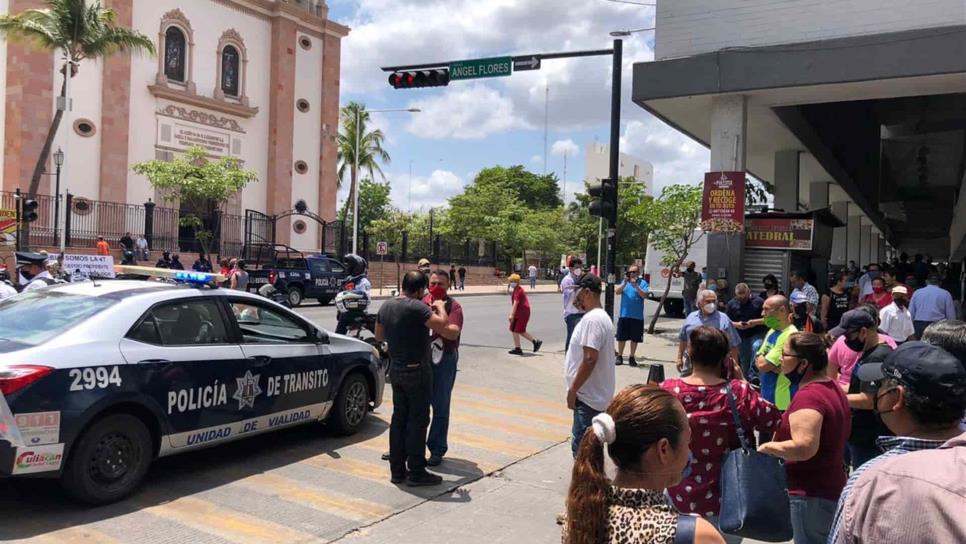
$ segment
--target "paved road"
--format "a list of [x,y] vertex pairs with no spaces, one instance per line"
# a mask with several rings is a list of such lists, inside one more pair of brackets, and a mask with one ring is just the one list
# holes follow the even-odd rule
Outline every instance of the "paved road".
[[[54,482],[28,481],[0,485],[0,541],[95,543],[136,542],[260,543],[265,542],[398,542],[402,533],[406,541],[439,542],[559,542],[559,529],[552,520],[562,509],[571,467],[567,447],[571,417],[565,406],[561,375],[561,353],[564,336],[558,295],[532,296],[533,314],[531,332],[547,341],[541,353],[517,357],[506,354],[511,342],[506,330],[509,301],[506,296],[468,297],[463,300],[467,317],[457,386],[454,394],[450,453],[438,472],[445,476],[445,486],[413,489],[390,485],[388,466],[378,458],[388,447],[388,424],[391,402],[378,409],[358,435],[341,439],[318,425],[287,430],[202,451],[158,460],[140,492],[119,504],[92,509],[79,508],[63,498]],[[643,354],[661,362],[673,358],[673,342],[651,337]],[[334,328],[335,308],[307,306],[299,310],[324,327]],[[643,381],[644,371],[623,366],[618,371],[619,386]],[[679,322],[666,321],[669,330]]]

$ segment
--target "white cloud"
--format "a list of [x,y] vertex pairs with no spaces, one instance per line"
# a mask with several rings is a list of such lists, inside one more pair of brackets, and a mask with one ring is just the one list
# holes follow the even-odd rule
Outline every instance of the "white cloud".
[[[410,178],[408,173],[385,172],[390,184],[390,198],[393,206],[404,211],[425,211],[432,207],[437,207],[445,204],[449,198],[462,192],[468,178],[464,178],[448,170],[436,169],[428,176],[421,176],[415,175]],[[348,195],[348,182],[338,191],[338,205],[340,210]]]
[[543,165],[544,160],[542,155],[533,155],[530,159],[530,163],[534,165],[540,166]]
[[621,151],[650,162],[654,165],[654,196],[659,196],[663,187],[674,184],[695,184],[703,181],[703,174],[709,169],[710,155],[708,149],[653,117],[649,115],[642,121],[632,121],[627,124],[621,139]]
[[551,154],[558,157],[566,155],[571,158],[572,158],[579,154],[579,146],[571,139],[564,140],[559,140],[554,142],[551,147]]
[[405,128],[408,132],[421,137],[431,139],[478,139],[515,129],[526,128],[525,124],[514,111],[514,105],[512,101],[495,90],[480,84],[475,84],[469,87],[447,89],[442,95],[412,101],[408,107],[421,109],[421,113],[413,114]]

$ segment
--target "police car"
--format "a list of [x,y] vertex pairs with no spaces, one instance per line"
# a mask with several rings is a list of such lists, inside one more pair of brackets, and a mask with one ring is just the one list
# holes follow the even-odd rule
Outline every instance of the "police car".
[[[241,291],[146,281],[117,280],[55,285],[0,301],[0,477],[59,477],[65,490],[77,500],[92,504],[112,503],[138,487],[154,458],[180,453],[295,425],[323,421],[340,433],[351,434],[362,426],[369,410],[380,406],[384,387],[384,370],[378,352],[366,343],[321,330],[299,315],[267,299]],[[214,275],[169,271],[168,273],[204,281]]]

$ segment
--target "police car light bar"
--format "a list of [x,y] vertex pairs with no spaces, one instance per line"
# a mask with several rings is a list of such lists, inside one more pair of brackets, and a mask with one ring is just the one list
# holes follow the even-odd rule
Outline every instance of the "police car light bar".
[[219,284],[227,280],[226,276],[219,273],[210,273],[191,271],[129,265],[114,265],[115,273],[148,276],[156,278],[166,279],[194,284]]

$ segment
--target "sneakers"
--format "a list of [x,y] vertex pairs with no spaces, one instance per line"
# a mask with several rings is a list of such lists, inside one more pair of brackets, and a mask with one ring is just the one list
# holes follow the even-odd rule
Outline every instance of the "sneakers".
[[391,477],[391,483],[395,484],[399,484],[403,483],[406,479],[406,474],[404,473],[400,475],[398,474],[393,474]]
[[624,364],[623,358],[624,357],[620,355],[616,355],[616,360],[615,364],[616,366],[620,366]]
[[628,361],[629,366],[633,367],[637,367],[639,366],[635,358],[634,357],[630,357]]
[[430,473],[424,470],[419,471],[410,471],[404,484],[411,487],[434,486],[442,483],[442,477],[438,475]]
[[534,353],[538,352],[543,343],[541,340],[537,339],[536,338],[533,342],[533,351]]
[[431,454],[427,461],[427,465],[432,467],[439,466],[442,462],[442,456],[434,454]]
[[523,352],[521,348],[518,347],[508,351],[509,354],[514,355],[523,355]]

